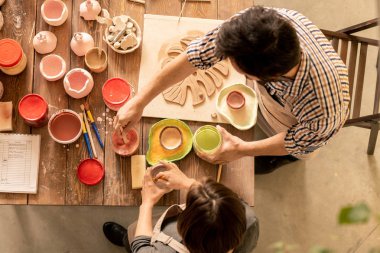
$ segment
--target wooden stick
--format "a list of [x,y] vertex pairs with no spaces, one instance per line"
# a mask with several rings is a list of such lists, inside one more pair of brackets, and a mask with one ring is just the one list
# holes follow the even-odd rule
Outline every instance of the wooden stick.
[[219,164],[217,174],[217,180],[216,180],[219,184],[220,180],[222,171],[223,165],[221,164]]
[[85,125],[85,126],[87,130],[90,142],[93,152],[94,157],[97,158],[97,155],[95,147],[92,136],[91,129],[90,129],[86,114],[84,111],[83,116],[85,118],[83,118]]
[[132,2],[141,3],[141,4],[145,4],[145,0],[129,0]]

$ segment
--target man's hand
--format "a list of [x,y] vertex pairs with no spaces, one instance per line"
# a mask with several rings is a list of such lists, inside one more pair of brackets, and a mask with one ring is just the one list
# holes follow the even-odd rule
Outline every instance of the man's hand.
[[133,97],[132,99],[128,101],[121,107],[117,113],[116,117],[114,119],[113,125],[116,130],[120,129],[121,127],[130,128],[136,124],[141,118],[143,112],[144,106],[140,105],[138,102],[136,97]]
[[232,135],[228,132],[222,127],[218,125],[217,128],[220,133],[221,133],[222,139],[222,144],[220,148],[214,153],[210,155],[206,155],[198,153],[197,154],[198,156],[207,161],[214,164],[224,164],[238,159],[246,155],[243,153],[242,147],[245,143],[244,141],[237,137]]
[[153,181],[151,174],[151,168],[148,168],[144,176],[143,185],[142,192],[141,190],[142,200],[142,205],[153,206],[157,203],[162,196],[167,193],[171,191],[170,190],[164,189],[159,188]]
[[176,164],[172,163],[169,163],[165,161],[160,161],[160,163],[164,165],[166,167],[167,171],[161,172],[156,175],[157,182],[158,182],[166,186],[171,189],[189,189],[192,184],[196,182],[196,180],[188,177],[178,168]]

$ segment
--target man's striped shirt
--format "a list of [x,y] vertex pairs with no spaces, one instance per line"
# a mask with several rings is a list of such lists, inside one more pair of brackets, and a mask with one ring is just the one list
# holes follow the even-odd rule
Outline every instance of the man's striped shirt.
[[[292,24],[296,31],[299,38],[302,52],[300,65],[294,81],[275,81],[263,83],[269,94],[282,105],[289,101],[292,105],[292,113],[299,122],[288,129],[285,139],[285,147],[289,154],[296,156],[310,153],[327,143],[329,139],[335,135],[343,125],[349,114],[349,92],[347,68],[322,32],[307,18],[296,11],[284,9],[275,9],[281,16]],[[196,68],[207,69],[220,60],[215,55],[215,40],[219,30],[219,26],[202,37],[193,41],[187,49],[188,59]]]

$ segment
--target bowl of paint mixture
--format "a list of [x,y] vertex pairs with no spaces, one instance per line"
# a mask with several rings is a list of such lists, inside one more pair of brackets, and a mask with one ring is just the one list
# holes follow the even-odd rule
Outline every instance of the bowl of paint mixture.
[[42,58],[39,68],[42,75],[46,80],[50,81],[54,81],[58,80],[62,78],[66,72],[66,64],[64,60],[61,56],[55,54],[51,54]]
[[193,137],[193,147],[196,153],[209,154],[211,154],[215,152],[219,149],[222,144],[222,137],[220,133],[217,128],[211,125],[205,125],[199,128],[198,128]]
[[91,49],[85,54],[85,62],[88,68],[92,71],[96,73],[99,73],[104,71],[107,67],[107,56],[106,51],[100,48],[95,47]]
[[120,132],[116,131],[112,134],[112,145],[114,152],[122,156],[129,156],[135,153],[137,150],[139,146],[139,136],[137,130],[133,128],[129,129],[123,129],[124,139]]
[[71,110],[67,109],[62,110],[58,111],[52,115],[48,123],[48,128],[49,134],[53,140],[59,143],[64,144],[69,144],[74,142],[80,137],[82,132],[81,124],[81,119],[79,115],[75,112]]

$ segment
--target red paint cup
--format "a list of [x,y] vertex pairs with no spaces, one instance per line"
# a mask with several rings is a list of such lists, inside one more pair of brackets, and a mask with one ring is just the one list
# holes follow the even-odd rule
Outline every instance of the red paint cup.
[[48,121],[48,105],[44,98],[37,94],[28,94],[21,99],[18,106],[18,111],[21,117],[22,117],[26,124],[33,127],[41,127],[45,125]]
[[103,84],[102,91],[103,99],[108,108],[114,111],[118,111],[129,99],[132,95],[133,93],[133,89],[131,85],[125,80],[120,78],[112,78],[108,80],[107,80],[104,85]]
[[96,159],[92,159],[90,158],[84,160],[79,163],[77,170],[77,176],[80,181],[84,184],[89,185],[95,185],[101,182],[104,176],[105,172],[104,167],[102,163]]

